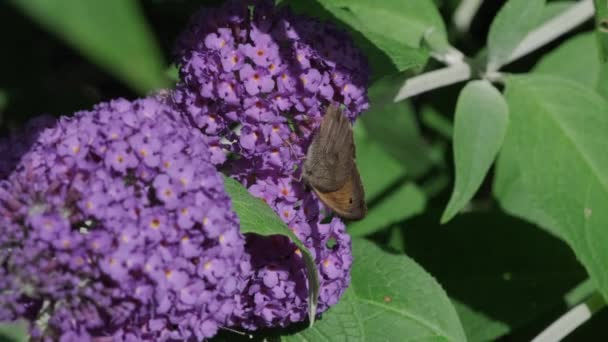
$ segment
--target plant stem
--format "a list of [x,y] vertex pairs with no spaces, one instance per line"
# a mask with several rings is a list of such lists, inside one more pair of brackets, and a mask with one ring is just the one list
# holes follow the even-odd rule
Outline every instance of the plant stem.
[[462,0],[459,5],[453,13],[452,20],[456,29],[461,33],[466,32],[469,30],[471,23],[475,15],[483,2],[483,0]]
[[[542,25],[528,34],[521,42],[510,57],[508,62],[514,61],[547,44],[583,23],[592,17],[594,12],[593,0],[583,0],[573,5],[561,14],[546,22]],[[413,96],[435,89],[470,79],[473,75],[471,65],[463,60],[455,61],[446,60],[454,63],[447,67],[429,72],[407,79],[395,97],[394,102],[401,101]],[[441,61],[446,61],[445,58],[437,58]]]
[[606,306],[606,303],[599,293],[595,293],[583,303],[577,305],[563,315],[559,318],[532,340],[532,342],[553,342],[561,340],[588,320],[595,313]]
[[507,63],[514,61],[547,44],[583,23],[592,17],[594,12],[593,0],[583,0],[572,6],[561,14],[553,18],[531,32],[523,39],[515,50],[511,55]]
[[399,90],[393,101],[398,102],[427,91],[456,83],[470,79],[472,74],[470,66],[463,62],[440,69],[425,73],[415,77],[407,79],[404,84]]

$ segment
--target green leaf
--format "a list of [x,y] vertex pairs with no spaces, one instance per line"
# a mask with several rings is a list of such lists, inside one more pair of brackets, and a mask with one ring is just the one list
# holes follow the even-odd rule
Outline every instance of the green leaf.
[[598,93],[608,100],[608,62],[607,62],[605,63],[604,63],[600,66],[599,79],[597,83],[597,89]]
[[586,268],[595,285],[604,297],[608,298],[608,204],[608,156],[605,152],[608,127],[608,103],[595,92],[577,83],[559,78],[546,76],[521,76],[507,78],[506,98],[509,105],[511,121],[498,166],[494,189],[495,195],[505,210],[516,215],[538,223],[566,241]]
[[433,28],[446,37],[445,26],[435,5],[431,0],[410,0],[406,1],[394,0],[386,0],[381,2],[370,0],[317,0],[327,11],[331,12],[334,16],[365,36],[372,43],[386,54],[394,65],[400,71],[424,65],[428,57],[427,53],[421,49],[420,44],[422,37],[427,30]]
[[242,234],[251,233],[265,236],[280,235],[287,236],[299,249],[302,253],[307,270],[307,274],[309,293],[309,312],[310,326],[314,323],[319,294],[319,282],[318,275],[314,258],[310,252],[298,238],[267,204],[262,200],[251,195],[245,187],[235,180],[228,177],[224,177],[225,190],[231,198],[233,207],[239,218],[240,222],[240,230]]
[[423,212],[425,208],[426,200],[424,193],[413,183],[407,182],[400,185],[395,189],[387,194],[378,204],[374,205],[367,215],[363,220],[348,223],[348,231],[351,236],[365,236],[385,228],[393,223],[398,222]]
[[164,64],[161,53],[148,26],[145,21],[137,2],[120,0],[89,1],[75,0],[11,0],[14,5],[28,15],[45,28],[53,32],[94,62],[106,69],[134,89],[143,94],[167,85],[163,72]]
[[590,279],[586,279],[580,283],[564,295],[564,300],[567,305],[570,308],[576,305],[585,301],[585,299],[589,298],[592,294],[597,292],[592,281]]
[[453,125],[451,121],[445,117],[437,110],[433,106],[425,105],[421,110],[421,120],[424,125],[438,134],[447,139],[452,140],[453,136]]
[[546,3],[540,16],[537,25],[534,25],[537,27],[543,24],[557,16],[561,14],[572,6],[576,4],[576,0],[568,0],[566,1],[554,1]]
[[456,176],[454,188],[448,204],[441,218],[442,223],[449,221],[468,203],[478,189],[495,159],[504,139],[508,124],[508,107],[500,92],[487,81],[472,81],[467,84],[460,94],[456,108],[453,146],[454,150],[455,170]]
[[600,67],[600,74],[596,89],[599,94],[601,95],[606,99],[608,99],[608,62],[601,64]]
[[473,307],[454,299],[452,299],[453,304],[463,325],[468,340],[472,342],[477,341],[481,342],[494,341],[503,336],[507,335],[511,330],[508,324],[478,311]]
[[431,158],[430,147],[423,139],[416,121],[414,110],[408,101],[394,103],[393,99],[398,90],[403,85],[404,79],[402,75],[394,75],[377,80],[369,89],[370,109],[361,118],[369,138],[376,143],[392,157],[405,167],[410,178],[417,178],[425,174],[433,165],[436,161]]
[[24,342],[30,340],[27,332],[27,327],[26,323],[22,322],[14,323],[0,324],[0,341],[9,342]]
[[555,228],[557,225],[552,217],[547,214],[544,210],[536,205],[533,194],[529,192],[523,180],[521,167],[517,162],[517,157],[519,152],[517,146],[505,141],[499,154],[496,166],[496,176],[493,186],[493,192],[495,197],[499,200],[501,207],[511,214],[517,216],[522,217],[536,224],[547,231],[560,238],[559,232]]
[[596,33],[597,41],[601,58],[602,63],[608,63],[608,5],[605,0],[594,0],[595,12]]
[[545,3],[545,0],[508,0],[498,13],[491,25],[488,35],[488,70],[497,70],[503,65],[507,63],[511,55],[525,36],[538,22],[542,14]]
[[353,239],[354,264],[351,272],[352,278],[350,286],[337,305],[331,308],[314,327],[283,338],[288,341],[315,341],[320,340],[343,341],[465,341],[466,337],[454,308],[439,284],[417,264],[404,255],[393,255],[383,251],[372,243],[362,239]]
[[[552,75],[563,77],[580,83],[589,87],[594,88],[598,85],[600,72],[600,62],[596,39],[593,33],[583,33],[569,39],[560,45],[553,51],[543,56],[533,70],[534,73]],[[585,54],[580,52],[585,50]]]
[[354,127],[355,142],[357,150],[357,164],[365,190],[366,198],[369,208],[368,214],[364,220],[349,223],[348,227],[350,233],[356,235],[365,235],[382,229],[392,222],[400,221],[421,212],[424,208],[426,200],[424,194],[413,183],[405,181],[406,169],[402,165],[389,155],[384,147],[369,137],[365,126],[359,120]]
[[[388,154],[382,147],[369,137],[364,125],[359,119],[355,124],[353,129],[356,148],[356,161],[362,180],[365,189],[366,201],[369,203],[388,190],[393,186],[403,180],[407,170],[397,161]],[[382,172],[378,172],[381,168]]]
[[[446,225],[440,225],[437,221],[437,212],[431,210],[394,228],[397,232],[387,244],[404,246],[404,251],[437,279],[442,285],[454,303],[469,340],[474,341],[493,341],[506,334],[517,331],[557,311],[565,311],[563,296],[587,276],[584,270],[565,243],[533,225],[522,220],[511,217],[499,212],[478,212],[459,215]],[[401,241],[391,241],[396,238]]]

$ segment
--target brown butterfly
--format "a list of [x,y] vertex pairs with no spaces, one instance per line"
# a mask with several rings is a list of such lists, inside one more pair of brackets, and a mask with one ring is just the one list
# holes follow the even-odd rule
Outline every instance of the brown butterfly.
[[355,161],[355,147],[352,128],[350,123],[338,106],[331,104],[328,108],[307,152],[303,168],[303,179],[315,192],[322,202],[339,216],[346,219],[358,220],[363,218],[366,214],[367,210],[364,197],[364,191],[361,180]]

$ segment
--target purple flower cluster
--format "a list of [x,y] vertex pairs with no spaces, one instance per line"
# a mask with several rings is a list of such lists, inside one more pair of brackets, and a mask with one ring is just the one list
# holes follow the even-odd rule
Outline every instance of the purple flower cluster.
[[198,131],[158,96],[130,102],[121,99],[97,105],[93,110],[62,118],[52,127],[40,132],[8,178],[0,181],[0,321],[26,319],[32,322],[32,337],[36,339],[70,341],[103,340],[200,340],[215,335],[219,327],[231,325],[234,317],[244,316],[240,296],[252,271],[248,255],[244,251],[245,240],[238,230],[238,220],[223,189],[223,182],[209,159],[211,154]]
[[[179,39],[176,54],[182,80],[173,93],[173,101],[203,133],[212,153],[212,162],[227,169],[230,175],[245,185],[251,193],[265,200],[280,216],[314,255],[319,269],[321,291],[318,310],[319,314],[336,302],[350,282],[351,250],[350,239],[342,222],[337,217],[326,222],[326,209],[298,178],[305,153],[328,105],[333,102],[342,104],[346,115],[353,121],[368,105],[366,90],[368,70],[365,58],[354,46],[349,36],[329,25],[307,18],[295,15],[285,8],[275,8],[272,1],[253,1],[254,8],[244,1],[229,1],[220,9],[206,9],[194,16],[189,26]],[[285,238],[266,238],[248,235],[246,250],[250,254],[254,274],[243,298],[250,315],[237,323],[248,329],[285,325],[305,319],[308,305],[306,279],[300,252]]]

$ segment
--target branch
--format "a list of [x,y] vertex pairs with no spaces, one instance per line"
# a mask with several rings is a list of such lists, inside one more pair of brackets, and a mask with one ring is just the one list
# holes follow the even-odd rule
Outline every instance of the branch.
[[[528,34],[521,42],[509,58],[508,62],[514,61],[552,41],[583,23],[592,17],[594,12],[593,0],[583,0],[572,6],[561,14],[553,18]],[[457,58],[451,60],[447,58],[448,56],[439,57],[434,54],[431,54],[437,59],[443,62],[452,63],[447,67],[429,72],[407,79],[395,97],[394,102],[401,101],[413,96],[435,89],[470,79],[472,76],[472,67],[464,61]],[[458,50],[453,50],[450,54],[454,54]]]
[[526,55],[547,44],[578,26],[593,17],[594,11],[593,0],[583,0],[572,6],[561,14],[553,18],[531,32],[523,39],[515,50],[511,55],[507,63],[514,61]]
[[483,2],[483,0],[462,0],[459,5],[456,9],[453,15],[452,20],[457,30],[462,33],[468,31],[470,27],[472,21],[475,15]]
[[599,293],[596,293],[583,303],[577,305],[567,312],[533,339],[532,342],[553,342],[561,340],[588,320],[596,312],[607,305]]
[[467,63],[462,62],[447,67],[422,74],[418,76],[407,79],[404,84],[399,90],[393,101],[398,102],[408,98],[431,90],[449,85],[470,79],[472,74],[471,68]]

